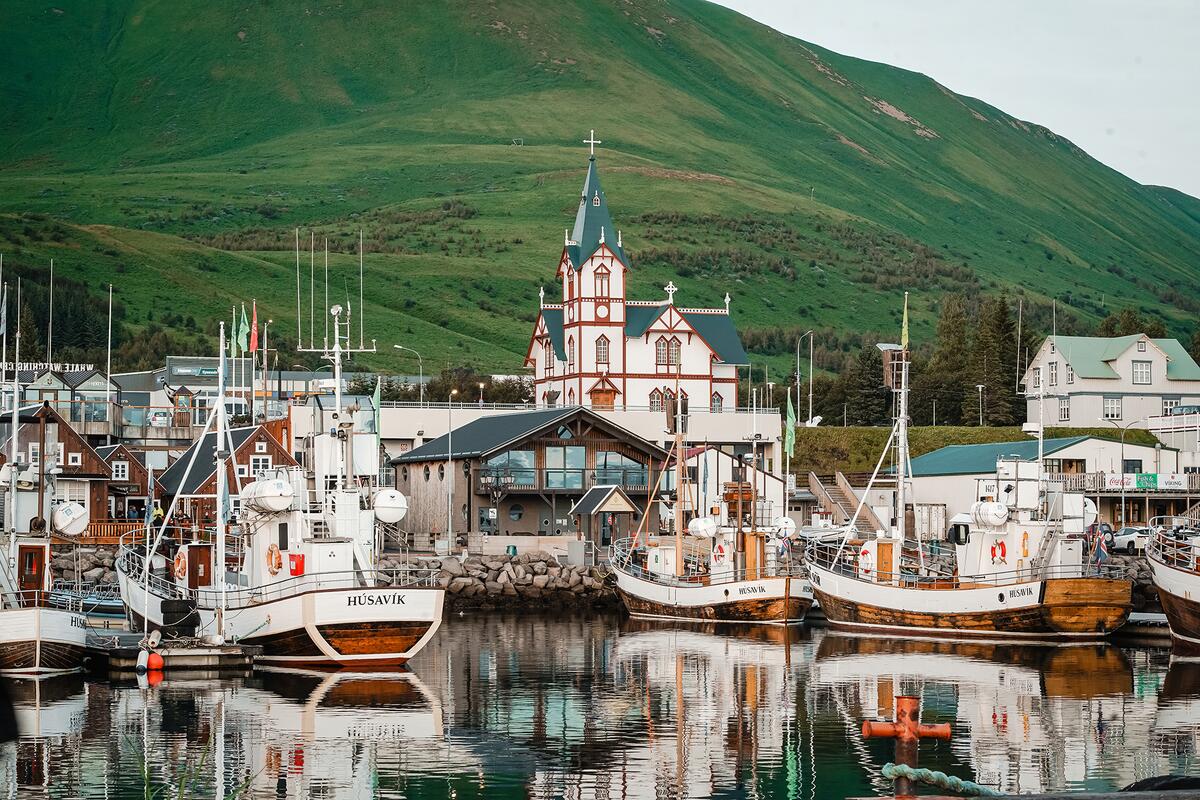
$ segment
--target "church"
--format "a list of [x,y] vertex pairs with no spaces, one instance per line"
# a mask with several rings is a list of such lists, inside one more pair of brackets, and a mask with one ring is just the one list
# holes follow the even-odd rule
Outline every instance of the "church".
[[661,410],[675,393],[688,400],[691,413],[707,409],[715,413],[737,407],[738,367],[750,363],[730,316],[728,293],[722,309],[683,308],[676,304],[677,287],[671,281],[664,289],[664,297],[657,300],[627,300],[626,279],[631,267],[619,230],[614,228],[596,167],[594,130],[588,140],[590,156],[573,229],[566,233],[556,277],[561,287],[561,302],[548,302],[542,290],[540,307],[525,362],[534,372],[534,385],[538,406],[580,405],[599,410]]

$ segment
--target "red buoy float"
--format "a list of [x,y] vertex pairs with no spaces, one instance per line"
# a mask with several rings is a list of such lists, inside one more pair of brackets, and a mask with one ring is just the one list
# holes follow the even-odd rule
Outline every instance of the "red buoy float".
[[149,672],[162,671],[164,664],[164,660],[161,655],[155,652],[151,652],[148,657],[146,666]]

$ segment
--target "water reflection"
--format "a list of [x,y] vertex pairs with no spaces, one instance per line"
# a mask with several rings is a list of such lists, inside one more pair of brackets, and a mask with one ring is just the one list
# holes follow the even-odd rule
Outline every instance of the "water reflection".
[[953,741],[921,745],[922,763],[1014,792],[1116,788],[1148,775],[1195,771],[1200,737],[1200,664],[1170,661],[1165,651],[1092,647],[1053,648],[858,638],[805,629],[661,625],[606,617],[557,620],[482,614],[453,620],[406,673],[375,675],[278,670],[240,679],[175,679],[154,686],[65,679],[14,682],[23,740],[0,750],[0,792],[9,797],[144,797],[147,787],[198,797],[241,795],[258,798],[570,797],[574,798],[843,797],[884,791],[877,768],[892,757],[890,742],[862,740],[858,733],[862,718],[891,716],[893,698],[902,692],[922,695],[926,719],[953,723]]

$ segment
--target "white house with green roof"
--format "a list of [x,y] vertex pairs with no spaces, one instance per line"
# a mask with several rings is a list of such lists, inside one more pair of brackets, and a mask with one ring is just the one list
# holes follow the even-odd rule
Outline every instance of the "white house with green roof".
[[669,282],[660,300],[636,301],[626,299],[626,277],[631,268],[619,230],[613,225],[596,166],[593,137],[587,141],[593,146],[573,228],[566,231],[556,276],[562,295],[557,303],[542,297],[527,353],[526,366],[533,369],[536,399],[539,406],[580,405],[599,410],[662,409],[667,399],[676,394],[688,398],[690,410],[718,413],[737,406],[738,367],[750,363],[730,316],[728,294],[723,308],[686,308],[676,303],[677,288]]
[[1150,418],[1168,415],[1177,406],[1200,405],[1200,367],[1178,340],[1151,338],[1143,334],[1118,337],[1051,336],[1046,339],[1030,362],[1024,377],[1027,399],[1027,419],[1032,422],[1044,421],[1047,426],[1098,427],[1104,426],[1150,428]]
[[[1185,513],[1200,497],[1200,475],[1183,475],[1181,453],[1174,448],[1129,442],[1121,443],[1117,437],[1077,436],[1045,439],[1042,447],[1049,480],[1060,481],[1071,491],[1081,491],[1096,502],[1101,520],[1119,525],[1121,500],[1126,502],[1125,520],[1136,525],[1156,516]],[[945,505],[947,518],[970,511],[973,502],[996,494],[995,475],[997,460],[1015,458],[1032,461],[1037,459],[1038,441],[1033,437],[1009,442],[951,445],[911,459],[911,481],[914,503]]]

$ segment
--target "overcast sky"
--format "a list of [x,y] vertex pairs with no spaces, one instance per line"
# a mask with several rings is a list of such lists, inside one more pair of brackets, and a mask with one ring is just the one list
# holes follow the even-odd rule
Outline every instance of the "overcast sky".
[[783,32],[838,52],[922,72],[960,94],[977,97],[1019,118],[1043,125],[1075,142],[1094,157],[1142,183],[1167,185],[1200,197],[1200,1],[1191,0],[905,0],[717,0],[727,6]]

